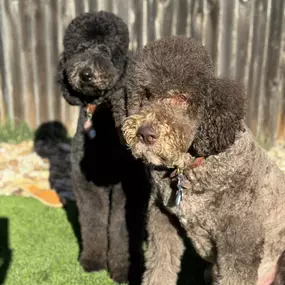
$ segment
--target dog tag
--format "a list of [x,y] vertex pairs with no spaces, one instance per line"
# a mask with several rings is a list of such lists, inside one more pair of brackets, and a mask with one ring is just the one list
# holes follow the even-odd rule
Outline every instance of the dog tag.
[[179,173],[177,177],[178,178],[177,187],[178,188],[176,194],[175,205],[178,206],[179,206],[182,200],[182,186],[183,174],[179,171],[177,172]]
[[178,190],[176,194],[175,205],[178,206],[179,206],[182,200],[182,190]]
[[95,129],[91,129],[88,133],[88,134],[91,140],[92,139],[96,137],[96,133]]

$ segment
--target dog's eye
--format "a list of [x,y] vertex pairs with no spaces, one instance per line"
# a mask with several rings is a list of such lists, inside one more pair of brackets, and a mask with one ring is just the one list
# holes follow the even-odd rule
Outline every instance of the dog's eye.
[[187,101],[187,96],[183,94],[179,94],[181,95],[178,95],[178,100],[180,101],[184,101],[182,102]]
[[184,94],[178,94],[180,95],[176,95],[172,97],[172,100],[176,103],[183,103],[187,101],[187,96]]

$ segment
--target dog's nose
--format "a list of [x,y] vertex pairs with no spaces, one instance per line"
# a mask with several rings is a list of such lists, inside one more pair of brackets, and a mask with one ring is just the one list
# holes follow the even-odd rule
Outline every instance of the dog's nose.
[[87,69],[83,70],[80,74],[80,78],[85,82],[90,82],[92,79],[92,73],[90,69]]
[[153,144],[157,139],[158,138],[158,134],[157,133],[153,127],[149,125],[144,125],[138,128],[137,135],[141,142],[142,142],[149,145]]

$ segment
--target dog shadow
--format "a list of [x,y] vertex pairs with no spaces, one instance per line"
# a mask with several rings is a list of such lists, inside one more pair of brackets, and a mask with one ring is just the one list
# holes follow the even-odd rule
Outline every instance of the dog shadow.
[[71,169],[70,157],[71,149],[71,138],[68,137],[68,133],[66,128],[60,121],[53,121],[49,122],[46,122],[39,126],[35,133],[34,142],[34,150],[41,158],[48,159],[50,165],[49,178],[50,188],[54,189],[60,196],[64,206],[63,208],[65,212],[67,219],[71,226],[79,247],[78,259],[82,248],[82,240],[80,232],[80,226],[78,218],[78,210],[74,199],[72,190]]
[[181,270],[178,276],[178,280],[177,284],[180,285],[211,285],[212,283],[208,281],[205,281],[205,279],[204,275],[205,271],[210,265],[205,261],[201,259],[195,251],[195,250],[190,240],[183,233],[182,238],[184,242],[185,249],[186,249],[182,257],[181,264]]
[[12,261],[12,250],[10,249],[9,238],[9,222],[8,218],[6,218],[0,217],[0,284],[4,284]]

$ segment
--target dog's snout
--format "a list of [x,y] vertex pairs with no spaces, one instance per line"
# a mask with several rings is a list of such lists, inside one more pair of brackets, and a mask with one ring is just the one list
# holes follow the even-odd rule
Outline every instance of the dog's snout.
[[149,145],[153,144],[157,139],[158,137],[158,135],[155,129],[150,125],[144,125],[140,127],[137,132],[137,135],[141,142],[142,142]]

